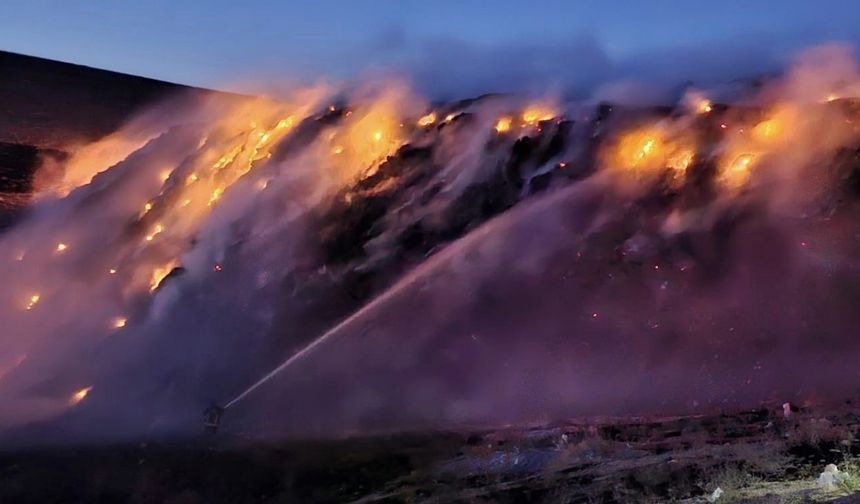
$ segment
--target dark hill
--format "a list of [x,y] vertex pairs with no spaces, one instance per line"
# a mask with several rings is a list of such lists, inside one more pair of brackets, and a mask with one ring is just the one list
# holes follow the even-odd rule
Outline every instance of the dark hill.
[[0,228],[8,223],[8,218],[29,199],[33,172],[47,157],[56,160],[66,157],[69,146],[78,143],[90,142],[111,133],[137,112],[149,105],[181,92],[206,93],[210,91],[152,79],[35,57],[0,51],[0,153]]
[[176,84],[73,64],[0,51],[0,142],[29,145],[40,148],[62,149],[71,142],[94,140],[113,131],[132,114],[143,107],[178,91],[195,89]]

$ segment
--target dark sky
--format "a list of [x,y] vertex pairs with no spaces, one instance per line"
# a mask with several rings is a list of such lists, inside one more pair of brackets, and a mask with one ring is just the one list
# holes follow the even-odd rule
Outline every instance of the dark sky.
[[633,75],[675,78],[685,70],[708,77],[776,64],[800,47],[823,42],[856,40],[860,2],[848,0],[696,1],[461,0],[457,1],[361,0],[244,1],[234,0],[158,0],[136,1],[98,0],[5,0],[0,8],[0,48],[8,50],[191,84],[239,89],[255,82],[350,78],[365,72],[396,68],[421,82],[418,87],[443,93],[456,91],[455,82],[470,91],[487,86],[517,88],[547,80],[584,86]]

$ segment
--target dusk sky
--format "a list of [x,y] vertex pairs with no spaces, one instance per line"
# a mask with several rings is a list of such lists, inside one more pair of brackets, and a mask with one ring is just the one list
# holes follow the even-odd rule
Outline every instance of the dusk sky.
[[619,0],[600,2],[503,0],[492,2],[474,0],[417,2],[402,0],[350,1],[272,1],[242,2],[234,0],[67,1],[5,0],[0,18],[0,49],[196,85],[239,89],[251,82],[349,78],[374,69],[398,69],[422,82],[418,87],[452,93],[452,79],[472,92],[497,83],[500,88],[534,84],[535,80],[554,80],[564,84],[586,85],[634,74],[673,77],[686,72],[712,77],[736,72],[741,76],[747,66],[765,71],[799,48],[823,42],[855,40],[860,4],[849,0],[821,2],[789,0],[761,2],[732,0],[717,2]]

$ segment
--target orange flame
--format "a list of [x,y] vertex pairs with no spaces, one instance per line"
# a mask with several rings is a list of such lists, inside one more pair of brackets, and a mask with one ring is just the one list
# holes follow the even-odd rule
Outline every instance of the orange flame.
[[154,292],[159,286],[164,279],[178,264],[178,261],[173,260],[160,267],[157,267],[153,272],[151,276],[149,284],[149,288],[150,292]]
[[437,118],[435,111],[421,117],[417,122],[417,126],[425,127],[433,125],[436,122]]
[[69,404],[73,406],[78,404],[86,398],[94,387],[90,386],[84,388],[80,389],[73,393],[69,400]]
[[496,122],[495,127],[496,132],[500,134],[508,132],[511,128],[512,124],[512,118],[508,117],[502,117]]
[[522,114],[522,120],[527,125],[533,125],[539,122],[553,119],[557,114],[552,110],[543,106],[534,105],[526,108]]
[[41,298],[40,294],[36,293],[34,293],[29,297],[25,307],[26,310],[31,310],[39,303]]

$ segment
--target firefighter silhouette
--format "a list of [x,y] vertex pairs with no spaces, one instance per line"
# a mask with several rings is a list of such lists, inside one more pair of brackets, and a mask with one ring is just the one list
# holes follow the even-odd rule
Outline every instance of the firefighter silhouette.
[[205,433],[212,434],[217,432],[224,409],[224,408],[213,402],[203,413],[205,417],[204,426]]

